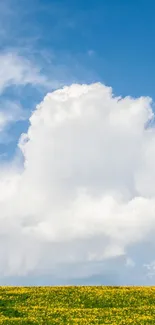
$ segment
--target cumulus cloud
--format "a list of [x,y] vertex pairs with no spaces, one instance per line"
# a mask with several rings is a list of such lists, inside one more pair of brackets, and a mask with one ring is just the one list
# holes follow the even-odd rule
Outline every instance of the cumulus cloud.
[[15,163],[0,168],[0,275],[17,276],[32,274],[48,274],[62,278],[75,278],[90,277],[94,274],[102,274],[114,272],[116,278],[120,272],[125,279],[125,271],[132,268],[133,274],[140,257],[143,265],[148,252],[144,249],[138,250],[145,242],[149,241],[152,248],[155,243],[153,234],[155,227],[155,219],[154,215],[155,207],[155,131],[151,122],[153,118],[152,103],[150,98],[142,97],[136,99],[129,97],[123,98],[113,96],[112,89],[102,84],[98,83],[89,85],[82,85],[74,84],[69,87],[65,87],[48,94],[32,114],[29,128],[26,134],[22,134],[18,145],[24,157],[24,166],[19,170]]

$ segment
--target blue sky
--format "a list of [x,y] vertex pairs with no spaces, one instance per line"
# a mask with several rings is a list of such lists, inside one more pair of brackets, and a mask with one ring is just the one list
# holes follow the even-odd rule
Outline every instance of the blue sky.
[[[138,1],[111,1],[99,0],[97,1],[89,1],[89,3],[81,1],[45,1],[43,6],[41,1],[34,1],[33,6],[29,5],[29,10],[24,14],[25,8],[23,5],[23,16],[22,27],[20,31],[20,36],[24,38],[23,43],[31,37],[35,39],[34,44],[34,51],[45,51],[49,57],[56,56],[55,61],[58,65],[63,64],[69,69],[69,65],[81,64],[81,72],[75,70],[71,72],[75,78],[92,82],[99,79],[112,86],[115,92],[123,95],[130,94],[135,96],[144,95],[154,96],[154,74],[153,69],[155,53],[155,48],[153,42],[155,30],[154,21],[154,1],[137,0]],[[26,7],[28,7],[27,2],[23,1]],[[82,68],[87,71],[82,71]]]
[[[10,271],[5,278],[5,265],[0,272],[0,283],[4,284],[61,284],[66,283],[115,284],[149,284],[154,282],[146,276],[145,266],[155,274],[154,251],[155,243],[149,237],[142,235],[147,225],[144,221],[148,218],[149,232],[153,230],[152,201],[146,202],[155,198],[154,187],[154,134],[151,128],[151,140],[144,132],[145,126],[149,119],[149,108],[154,112],[155,89],[155,75],[154,71],[155,61],[155,22],[154,18],[155,4],[154,0],[91,0],[87,1],[57,0],[7,0],[0,3],[0,168],[0,198],[4,203],[0,210],[4,208],[4,214],[2,220],[7,239],[4,245],[8,256],[8,261],[0,250],[0,261],[6,265],[10,265]],[[137,238],[142,238],[142,242],[132,246],[136,241],[135,232],[125,252],[120,239],[110,246],[113,255],[114,246],[119,253],[115,261],[108,262],[102,266],[92,266],[92,274],[88,272],[87,267],[83,265],[83,271],[75,272],[79,257],[78,244],[76,243],[77,260],[74,267],[64,265],[64,270],[72,269],[73,278],[59,274],[50,281],[51,264],[48,271],[48,260],[39,254],[39,248],[41,252],[54,249],[48,241],[48,233],[44,220],[54,213],[55,223],[66,210],[55,212],[65,201],[69,211],[74,211],[74,199],[83,187],[89,188],[94,199],[103,195],[111,195],[113,201],[116,191],[119,198],[123,195],[123,205],[118,199],[117,204],[121,206],[119,211],[127,216],[127,225],[133,222],[135,228],[141,229],[141,233],[137,230]],[[54,109],[61,110],[64,115],[58,117],[64,119],[73,100],[71,111],[78,106],[84,113],[85,102],[76,97],[74,91],[85,92],[84,88],[69,88],[71,98],[64,107],[59,97],[59,105],[55,106],[55,99],[44,99],[47,93],[74,83],[90,85],[100,81],[102,87],[90,86],[92,102],[88,99],[88,106],[94,105],[103,119],[101,105],[105,111],[105,120],[107,116],[107,107],[115,109],[111,93],[105,86],[111,87],[114,95],[124,97],[131,95],[132,99],[126,98],[118,106],[118,115],[111,114],[107,123],[113,123],[112,131],[105,126],[105,130],[100,129],[101,137],[97,128],[92,129],[88,119],[86,126],[89,136],[89,142],[83,129],[75,125],[75,130],[70,123],[66,129],[62,124],[62,133],[51,131],[55,120]],[[24,230],[24,236],[30,236],[30,242],[36,249],[29,258],[26,244],[21,240],[19,228],[25,223],[31,228],[31,222],[37,225],[28,233]],[[23,133],[30,139],[22,158],[18,144]],[[94,160],[91,156],[91,148],[98,148],[104,142],[105,160],[97,151]],[[15,252],[18,246],[22,247],[14,265],[8,246]],[[23,263],[27,263],[27,274],[24,279],[17,268]],[[145,204],[149,206],[149,213],[139,223],[139,211],[145,212]],[[40,259],[45,266],[44,273],[34,272]],[[21,177],[22,190],[16,189],[16,182]],[[85,145],[88,149],[88,158],[84,148],[77,157],[76,153]],[[41,204],[42,218],[34,209]],[[55,236],[57,241],[62,230],[59,226]],[[41,108],[35,111],[37,105],[44,100]],[[147,96],[153,99],[152,107],[148,102]],[[120,128],[119,132],[114,133],[117,122]],[[14,236],[15,226],[19,236],[18,240]],[[97,208],[99,216],[102,205],[101,201]],[[83,138],[80,143],[76,129]],[[78,148],[74,151],[72,137]],[[18,216],[20,209],[24,211],[21,218]],[[146,98],[138,101],[134,99],[142,96]],[[126,119],[122,112],[122,105],[126,112]],[[51,210],[49,202],[52,202],[55,210]],[[35,266],[34,260],[35,252],[38,259]],[[85,114],[80,125],[85,125]],[[85,245],[86,238],[78,239]],[[83,208],[80,217],[88,210]],[[32,197],[35,207],[29,203]],[[105,203],[104,209],[107,209],[109,203]],[[132,274],[130,267],[136,268]],[[13,212],[10,216],[9,205]],[[5,227],[10,221],[12,226]],[[57,206],[53,204],[60,199]],[[10,242],[8,243],[8,234],[10,234]],[[136,198],[144,199],[143,203]],[[130,268],[125,269],[129,262]],[[64,179],[69,179],[67,185]],[[125,133],[129,127],[129,134]],[[70,250],[67,245],[66,252]],[[94,122],[98,119],[94,116]],[[51,191],[55,188],[55,194]],[[63,225],[63,219],[59,221]],[[71,149],[74,153],[72,158]],[[96,166],[95,158],[98,162]]]
[[[154,99],[154,88],[155,80],[154,67],[155,55],[154,36],[155,32],[154,13],[155,5],[153,0],[148,1],[142,0],[133,1],[113,0],[102,0],[85,2],[81,1],[42,1],[37,0],[33,1],[28,0],[18,1],[7,0],[6,2],[1,4],[1,51],[12,51],[17,53],[37,64],[43,73],[50,79],[54,80],[55,87],[60,84],[70,84],[75,81],[93,83],[91,82],[100,81],[112,87],[115,94],[124,96],[128,95],[135,96],[150,96]],[[37,89],[31,85],[26,87],[10,87],[5,89],[3,96],[20,101],[21,105],[27,109],[31,109],[35,107],[36,103],[40,101],[48,89]],[[20,123],[18,123],[16,130],[10,130],[17,138],[20,133]],[[7,145],[7,151],[13,152],[12,145]]]

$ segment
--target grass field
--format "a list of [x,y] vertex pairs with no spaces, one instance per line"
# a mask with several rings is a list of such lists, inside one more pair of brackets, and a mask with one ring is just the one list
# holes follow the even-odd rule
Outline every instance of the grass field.
[[71,286],[67,287],[0,287],[0,324],[23,324],[27,325],[34,324],[55,324],[59,325],[64,324],[68,325],[75,324],[79,325],[98,324],[137,324],[141,325],[146,324],[155,324],[155,287],[106,287],[102,286],[94,287],[76,287]]

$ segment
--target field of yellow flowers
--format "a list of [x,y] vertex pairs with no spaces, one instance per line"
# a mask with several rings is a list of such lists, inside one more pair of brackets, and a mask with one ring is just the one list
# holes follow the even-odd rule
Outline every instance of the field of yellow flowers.
[[91,287],[69,286],[63,287],[0,287],[0,324],[23,324],[27,325],[34,324],[39,325],[43,324],[62,325],[62,324],[71,325],[111,324],[115,325],[120,324],[137,324],[141,325],[146,324],[155,324],[155,287],[115,287],[93,286]]

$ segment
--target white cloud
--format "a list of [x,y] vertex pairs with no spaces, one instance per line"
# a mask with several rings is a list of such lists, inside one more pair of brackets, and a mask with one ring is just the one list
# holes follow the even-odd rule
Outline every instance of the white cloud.
[[[9,51],[10,52],[1,52],[0,55],[0,94],[1,96],[8,87],[17,86],[15,87],[30,85],[36,87],[36,88],[43,87],[46,89],[52,89],[52,86],[54,86],[54,82],[50,82],[47,77],[43,75],[39,67],[29,60],[22,56],[18,55],[18,53]],[[2,135],[2,131],[4,132],[7,126],[14,122],[18,121],[22,119],[28,118],[28,112],[23,110],[20,103],[16,103],[14,99],[13,102],[8,94],[5,100],[3,97],[0,102],[0,127],[1,137],[0,142],[6,142],[3,140],[9,137],[9,135]]]
[[[31,116],[28,132],[22,136],[19,142],[19,146],[23,153],[25,161],[23,170],[18,171],[17,165],[1,167],[0,180],[0,275],[20,275],[32,273],[39,274],[50,273],[54,276],[65,277],[83,277],[116,269],[117,274],[124,269],[133,267],[133,274],[140,257],[138,247],[148,240],[153,247],[155,243],[153,232],[155,228],[155,220],[154,216],[155,206],[155,130],[145,126],[153,116],[150,98],[143,97],[136,99],[128,97],[122,99],[113,96],[111,89],[99,83],[91,85],[73,85],[56,91],[47,95]],[[131,255],[131,248],[138,252],[136,258]],[[141,257],[146,258],[147,252],[141,249]]]
[[26,119],[28,116],[27,112],[23,110],[20,104],[20,103],[13,102],[8,100],[7,100],[0,102],[0,132],[4,131],[7,126],[12,123],[17,122],[17,121]]
[[5,52],[0,54],[0,67],[1,65],[0,74],[0,92],[3,92],[4,89],[9,86],[14,85],[27,85],[27,84],[44,86],[46,87],[50,85],[50,84],[47,78],[43,75],[42,74],[39,68],[40,67],[34,66],[34,65],[31,61],[21,56],[14,52]]

